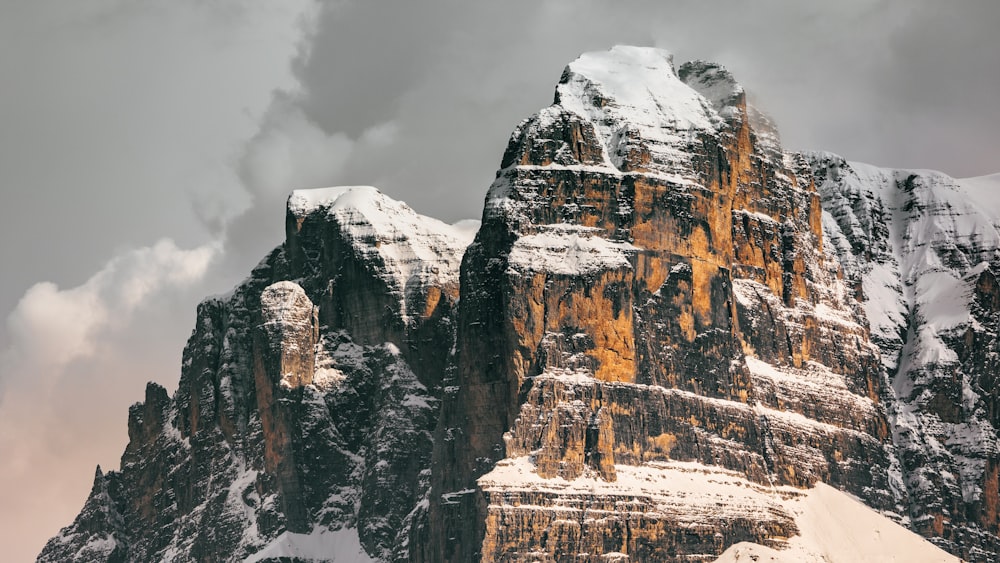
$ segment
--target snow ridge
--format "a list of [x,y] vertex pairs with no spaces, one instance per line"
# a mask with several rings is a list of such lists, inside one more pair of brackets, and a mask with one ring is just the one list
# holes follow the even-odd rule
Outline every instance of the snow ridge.
[[[998,437],[991,420],[993,397],[990,362],[996,363],[996,316],[977,301],[976,284],[986,278],[991,279],[1000,268],[1000,175],[962,180],[935,171],[885,169],[848,161],[831,153],[807,153],[825,209],[824,228],[843,265],[847,281],[859,288],[874,338],[882,350],[882,361],[891,379],[892,396],[886,398],[893,419],[894,439],[903,460],[907,486],[919,509],[913,516],[917,529],[931,525],[936,511],[949,512],[948,506],[979,507],[989,485],[987,467],[996,464]],[[989,533],[966,521],[963,531],[965,545],[993,545]]]
[[596,234],[597,229],[568,224],[554,224],[540,227],[540,232],[520,237],[516,242],[508,258],[510,267],[521,272],[546,272],[565,275],[578,275],[614,269],[632,268],[628,257],[638,249],[627,242],[615,242],[606,240]]
[[299,222],[308,216],[321,213],[336,222],[344,239],[350,242],[358,253],[380,265],[382,278],[399,294],[404,319],[412,314],[407,307],[407,298],[432,285],[457,285],[460,265],[465,248],[471,243],[479,223],[467,220],[451,225],[419,214],[403,202],[391,199],[372,186],[341,186],[337,187],[292,191],[287,206],[289,215]]

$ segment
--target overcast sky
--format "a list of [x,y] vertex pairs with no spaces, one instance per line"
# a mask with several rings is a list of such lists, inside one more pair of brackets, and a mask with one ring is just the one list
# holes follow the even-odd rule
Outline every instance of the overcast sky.
[[361,2],[185,0],[137,2],[126,0],[1,0],[0,7],[0,297],[0,461],[0,546],[3,561],[27,561],[81,508],[97,465],[115,469],[126,440],[127,405],[140,399],[147,379],[176,389],[182,348],[201,297],[230,289],[282,237],[284,199],[291,189],[347,183],[371,184],[420,211],[448,221],[477,216],[513,126],[550,102],[561,69],[581,52],[623,43],[658,46],[674,52],[678,63],[698,57],[724,63],[779,125],[787,149],[828,149],[849,158],[884,166],[934,168],[961,177],[1000,172],[1000,111],[996,106],[1000,84],[1000,3],[989,0],[946,3],[929,0],[811,2],[789,1],[678,2],[633,0]]

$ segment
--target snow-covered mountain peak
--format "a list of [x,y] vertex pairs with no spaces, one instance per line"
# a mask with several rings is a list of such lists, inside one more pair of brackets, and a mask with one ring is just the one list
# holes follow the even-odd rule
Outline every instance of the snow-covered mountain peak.
[[961,522],[953,540],[937,540],[940,545],[973,545],[974,559],[997,547],[991,521],[978,515],[996,488],[997,337],[996,330],[1000,301],[994,272],[1000,267],[1000,176],[956,179],[932,170],[888,169],[852,162],[832,153],[809,153],[803,156],[809,161],[824,206],[824,231],[866,310],[874,340],[880,345],[894,395],[888,400],[907,485],[916,507],[911,515],[917,529],[930,536],[942,536],[941,513]]
[[475,234],[476,229],[470,228],[471,220],[464,220],[452,226],[436,219],[418,214],[404,202],[392,199],[373,186],[338,186],[325,188],[294,190],[289,197],[287,207],[290,214],[300,219],[318,212],[323,212],[332,217],[354,217],[358,226],[363,226],[382,235],[411,233],[417,235],[424,233],[436,234],[461,247],[468,246]]
[[306,219],[312,217],[323,222],[331,221],[336,226],[342,239],[353,247],[356,253],[378,265],[377,269],[390,288],[402,296],[400,302],[404,318],[413,312],[407,311],[407,297],[415,293],[420,293],[430,286],[458,285],[459,266],[465,249],[475,236],[476,228],[470,228],[470,220],[453,225],[419,214],[403,202],[392,199],[372,186],[340,186],[325,188],[293,191],[288,200],[289,228],[299,230]]
[[713,125],[700,96],[690,87],[681,81],[674,68],[672,55],[661,49],[617,46],[608,51],[585,53],[566,67],[557,89],[558,102],[564,107],[585,115],[590,111],[607,109],[609,114],[640,124],[653,126],[671,124],[677,129],[711,129]]
[[378,200],[385,197],[378,189],[372,186],[335,186],[322,188],[293,190],[288,199],[288,211],[297,216],[304,216],[323,208],[340,207],[348,207],[358,202]]
[[585,53],[567,66],[556,89],[555,104],[586,119],[592,123],[606,150],[605,161],[619,169],[634,163],[626,162],[631,148],[640,143],[651,154],[651,169],[671,173],[676,173],[675,163],[684,161],[682,150],[700,134],[715,133],[725,118],[735,113],[731,103],[742,98],[742,89],[725,69],[715,64],[697,62],[684,65],[680,74],[674,67],[672,54],[660,49],[646,47],[616,46],[607,51]]

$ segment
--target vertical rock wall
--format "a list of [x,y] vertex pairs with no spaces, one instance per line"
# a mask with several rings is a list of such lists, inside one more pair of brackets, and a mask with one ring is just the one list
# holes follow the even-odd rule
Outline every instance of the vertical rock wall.
[[[524,540],[557,516],[544,508],[517,523],[533,530],[502,530],[491,523],[513,506],[500,482],[484,490],[476,481],[503,460],[528,458],[539,480],[595,475],[614,482],[617,466],[683,460],[735,469],[753,481],[807,485],[821,479],[847,489],[886,509],[900,500],[890,485],[892,458],[886,414],[878,403],[883,383],[877,348],[870,342],[861,311],[838,277],[837,263],[823,253],[820,200],[804,161],[782,157],[774,130],[754,128],[742,89],[721,66],[697,62],[675,69],[668,54],[653,49],[615,48],[611,52],[587,54],[568,66],[557,87],[555,104],[522,123],[514,132],[486,204],[482,228],[464,260],[455,391],[445,398],[436,446],[428,544],[418,559],[429,561],[493,560],[542,553],[557,559],[585,549],[567,539]],[[812,402],[819,377],[843,391],[844,397],[828,405]],[[653,534],[667,516],[650,514],[631,533]],[[674,554],[697,553],[705,546],[697,540],[672,546]],[[563,502],[550,494],[543,506]],[[606,548],[585,544],[593,555]]]

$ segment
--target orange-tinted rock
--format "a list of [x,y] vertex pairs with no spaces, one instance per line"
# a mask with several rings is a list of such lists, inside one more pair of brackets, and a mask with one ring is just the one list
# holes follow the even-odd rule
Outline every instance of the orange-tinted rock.
[[[415,557],[422,561],[513,560],[541,551],[558,561],[584,553],[648,553],[606,529],[565,526],[544,508],[523,508],[518,523],[500,523],[491,501],[463,491],[475,491],[474,480],[503,458],[529,457],[539,477],[571,479],[590,474],[613,480],[615,464],[638,464],[659,460],[697,461],[739,471],[752,480],[806,486],[822,478],[888,508],[895,502],[888,484],[888,422],[877,403],[882,386],[877,348],[869,342],[861,312],[823,253],[820,202],[805,162],[782,157],[774,129],[754,130],[744,93],[723,68],[694,62],[675,72],[658,51],[624,50],[585,56],[564,71],[554,105],[522,123],[515,131],[488,198],[482,227],[463,264],[456,393],[445,398],[435,455],[428,542]],[[851,417],[809,402],[806,367],[818,363],[850,399]],[[783,376],[765,378],[748,368],[744,354],[754,355]],[[631,91],[618,90],[617,75],[639,72]],[[694,536],[689,547],[719,554],[729,539],[709,548]],[[608,73],[592,61],[606,58],[621,66]],[[507,537],[510,524],[528,537]],[[677,555],[686,549],[682,541],[667,548]],[[662,523],[651,524],[650,534],[663,534]]]

